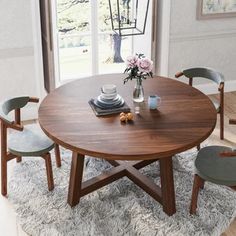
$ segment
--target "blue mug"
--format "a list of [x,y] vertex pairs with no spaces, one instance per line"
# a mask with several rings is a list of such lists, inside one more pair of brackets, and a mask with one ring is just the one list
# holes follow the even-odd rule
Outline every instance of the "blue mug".
[[155,95],[150,95],[148,99],[148,103],[149,109],[153,110],[158,108],[161,102],[161,98],[159,96]]

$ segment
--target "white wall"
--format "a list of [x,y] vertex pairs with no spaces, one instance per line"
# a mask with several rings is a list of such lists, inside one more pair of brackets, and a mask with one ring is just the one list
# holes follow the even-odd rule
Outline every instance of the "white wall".
[[[154,52],[152,51],[154,61],[156,64],[154,73],[158,75],[165,76],[169,76],[169,70],[168,72],[169,64],[169,49],[170,43],[169,45],[170,39],[170,22],[171,4],[171,0],[158,0],[156,3],[155,9],[153,10],[157,11],[155,16],[156,20],[156,32],[154,32],[154,41],[152,42],[152,46],[155,51]],[[155,1],[157,0],[152,0]]]
[[[36,40],[33,36],[33,31],[35,31],[39,22],[35,18],[35,12],[38,8],[36,0],[0,0],[0,14],[1,18],[0,25],[0,95],[0,101],[13,96],[20,96],[25,95],[41,97],[43,93],[42,84],[42,73],[39,69],[41,65],[36,65],[40,57],[36,49]],[[30,104],[23,114],[25,118],[35,118],[37,115],[37,107]]]
[[[197,0],[171,0],[171,10],[170,33],[168,73],[172,78],[176,72],[184,68],[199,66],[205,66],[214,68],[223,73],[227,82],[226,83],[226,90],[231,91],[236,89],[236,18],[231,18],[208,20],[196,20],[196,8]],[[203,86],[198,86],[203,90],[207,90],[208,93],[215,92],[211,87],[205,85]],[[197,81],[198,84],[203,82]]]

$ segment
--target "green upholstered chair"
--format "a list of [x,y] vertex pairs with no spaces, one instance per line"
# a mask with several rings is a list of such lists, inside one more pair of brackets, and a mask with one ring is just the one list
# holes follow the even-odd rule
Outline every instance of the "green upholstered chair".
[[[45,159],[48,184],[48,189],[51,190],[54,188],[53,172],[52,171],[51,157],[49,151],[55,148],[57,167],[61,166],[61,162],[60,155],[59,146],[55,144],[43,133],[38,124],[35,124],[22,126],[21,121],[21,110],[19,110],[28,104],[26,103],[32,102],[36,103],[39,102],[39,98],[23,97],[17,97],[8,100],[2,103],[0,107],[1,134],[1,192],[3,196],[7,195],[7,162],[11,160],[16,158],[18,163],[22,160],[22,156],[39,156]],[[15,113],[15,118],[16,119],[12,120],[9,113],[12,111],[16,112]],[[9,134],[7,131],[10,127]]]
[[202,78],[210,80],[214,82],[218,85],[218,90],[220,94],[220,97],[219,102],[214,100],[212,100],[213,103],[217,111],[220,115],[220,138],[224,140],[224,76],[220,73],[214,70],[214,69],[202,67],[198,67],[196,68],[192,68],[186,69],[180,72],[176,73],[175,77],[178,78],[182,76],[188,77],[189,81],[189,85],[193,87],[193,78]]
[[[236,152],[234,149],[224,146],[208,146],[203,148],[199,152],[195,161],[195,171],[190,208],[190,214],[196,214],[198,194],[200,189],[203,189],[205,180],[216,184],[228,186],[236,191]],[[236,124],[236,120],[231,119],[229,124]]]

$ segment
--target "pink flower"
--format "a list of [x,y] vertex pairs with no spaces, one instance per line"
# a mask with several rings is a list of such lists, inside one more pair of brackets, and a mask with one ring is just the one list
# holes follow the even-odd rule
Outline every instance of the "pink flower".
[[139,60],[137,56],[128,56],[126,60],[126,66],[129,68],[135,68],[133,67],[137,66],[138,60]]
[[138,67],[140,72],[148,73],[152,71],[153,67],[153,62],[147,58],[142,58],[138,60]]

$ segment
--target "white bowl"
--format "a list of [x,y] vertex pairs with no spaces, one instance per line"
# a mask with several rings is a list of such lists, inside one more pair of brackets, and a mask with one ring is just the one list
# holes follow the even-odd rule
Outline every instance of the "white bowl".
[[116,98],[117,97],[117,93],[116,92],[114,93],[109,94],[105,93],[101,93],[101,98],[107,100],[111,100]]
[[112,94],[116,93],[116,85],[112,84],[105,84],[104,86],[103,84],[101,91],[102,89],[102,93],[107,94]]

